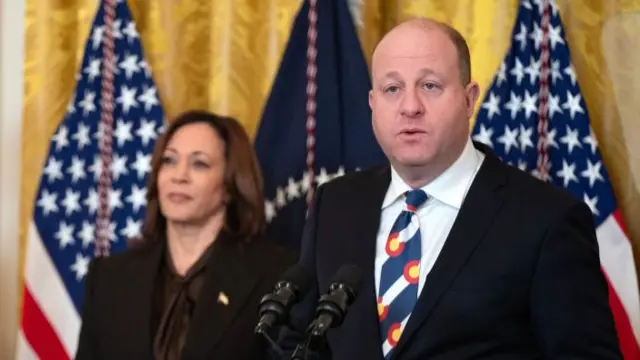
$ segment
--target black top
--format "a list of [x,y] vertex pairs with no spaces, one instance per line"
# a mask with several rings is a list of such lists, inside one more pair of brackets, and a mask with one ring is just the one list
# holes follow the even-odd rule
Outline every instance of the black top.
[[207,263],[211,255],[214,243],[212,243],[192,266],[188,270],[184,276],[178,275],[166,245],[165,255],[157,277],[156,287],[154,293],[154,313],[152,317],[152,329],[156,328],[153,346],[155,360],[178,360],[183,349],[198,300],[200,292],[206,279]]
[[86,292],[82,316],[83,320],[76,359],[154,359],[154,351],[161,358],[175,359],[181,351],[180,359],[266,359],[266,344],[261,337],[254,335],[253,330],[259,320],[257,310],[261,297],[271,291],[282,273],[298,259],[296,254],[262,238],[248,243],[222,231],[211,247],[211,256],[203,256],[202,261],[172,290],[161,284],[171,284],[174,279],[165,262],[166,246],[162,240],[147,246],[92,261],[85,283]]

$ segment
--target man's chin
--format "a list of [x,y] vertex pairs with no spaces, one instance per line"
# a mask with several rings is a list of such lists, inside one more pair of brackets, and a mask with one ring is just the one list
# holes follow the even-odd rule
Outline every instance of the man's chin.
[[423,152],[419,153],[401,154],[395,157],[396,163],[401,166],[408,167],[423,167],[429,165],[433,159],[433,155]]
[[421,168],[429,165],[430,162],[429,159],[421,158],[403,158],[395,160],[395,165],[401,166],[408,169],[415,168]]

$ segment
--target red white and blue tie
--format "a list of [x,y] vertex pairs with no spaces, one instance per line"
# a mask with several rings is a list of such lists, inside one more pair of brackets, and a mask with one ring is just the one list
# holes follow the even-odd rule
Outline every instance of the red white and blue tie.
[[382,266],[378,295],[378,312],[380,325],[383,355],[385,359],[389,359],[395,346],[398,342],[404,328],[418,297],[418,285],[420,270],[421,248],[421,238],[419,221],[417,213],[417,209],[429,198],[424,191],[418,189],[407,192],[404,208],[396,220],[391,230],[386,243],[385,252],[387,257]]

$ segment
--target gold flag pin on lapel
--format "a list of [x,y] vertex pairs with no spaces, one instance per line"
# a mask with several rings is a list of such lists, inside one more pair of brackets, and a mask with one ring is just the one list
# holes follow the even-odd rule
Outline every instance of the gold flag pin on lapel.
[[218,302],[226,306],[229,304],[229,299],[227,295],[223,292],[220,292],[218,295]]

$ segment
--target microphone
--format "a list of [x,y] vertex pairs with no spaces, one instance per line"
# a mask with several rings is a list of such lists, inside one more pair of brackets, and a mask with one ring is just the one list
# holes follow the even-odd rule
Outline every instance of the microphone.
[[289,322],[289,318],[288,314],[292,306],[301,300],[305,294],[309,291],[311,283],[311,278],[307,271],[300,265],[296,264],[285,271],[271,293],[264,295],[259,304],[258,312],[260,319],[254,331],[257,334],[267,335],[267,332],[272,328]]
[[356,265],[344,265],[337,272],[332,281],[328,292],[320,297],[319,302],[316,308],[316,316],[307,329],[306,336],[303,341],[298,344],[291,356],[291,360],[302,360],[307,359],[309,351],[316,352],[327,345],[325,337],[326,332],[331,328],[339,327],[343,322],[348,308],[353,302],[357,296],[361,286],[362,280],[362,271]]
[[329,292],[320,298],[316,311],[316,320],[312,323],[311,334],[314,337],[323,336],[328,329],[338,327],[342,324],[348,308],[353,302],[357,296],[362,283],[362,271],[356,265],[343,265],[336,274],[329,288]]

